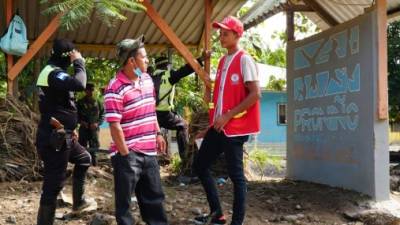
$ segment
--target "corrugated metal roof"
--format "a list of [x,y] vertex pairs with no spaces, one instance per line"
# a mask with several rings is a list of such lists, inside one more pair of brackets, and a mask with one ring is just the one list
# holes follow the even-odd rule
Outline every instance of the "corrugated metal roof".
[[[146,44],[153,47],[149,53],[150,54],[158,53],[166,49],[169,42],[158,28],[144,12],[135,14],[130,12],[125,12],[127,19],[126,21],[117,21],[113,27],[108,27],[98,18],[93,14],[91,17],[91,22],[80,26],[79,28],[71,32],[58,31],[55,37],[60,37],[67,38],[78,44],[85,45],[91,44],[104,45],[106,50],[99,50],[91,48],[92,50],[83,49],[82,52],[86,55],[108,58],[113,58],[115,54],[111,47],[124,38],[133,38],[141,34],[145,35]],[[204,1],[198,0],[152,0],[152,5],[172,28],[183,43],[189,46],[199,45],[204,27]],[[21,16],[25,21],[28,32],[28,39],[34,40],[47,25],[51,18],[40,13],[45,9],[44,5],[39,4],[39,1],[25,0],[14,0],[14,9],[18,8]],[[234,15],[242,7],[246,0],[219,0],[213,2],[214,6],[213,8],[212,21],[221,20],[228,15]],[[0,19],[0,32],[5,31],[5,19],[3,15]],[[0,0],[0,12],[4,12],[5,0]]]
[[286,0],[262,0],[264,1],[259,1],[257,2],[250,8],[249,13],[246,14],[241,18],[240,19],[246,27],[256,23],[260,20],[264,20],[268,14],[273,13],[279,11],[283,9],[283,6],[286,2]]
[[[345,22],[359,15],[363,14],[364,10],[372,5],[373,0],[316,0],[317,3],[330,15],[339,23]],[[281,0],[260,0],[256,4],[260,4],[256,7],[252,7],[251,11],[250,9],[247,16],[246,15],[241,18],[245,25],[250,23],[260,17],[267,15],[271,11],[276,10],[276,8],[281,7],[286,4],[287,4],[287,0],[279,1]],[[313,12],[303,12],[306,16],[310,18],[317,26],[323,30],[329,28],[329,26],[317,13]],[[387,6],[389,14],[400,11],[400,0],[387,0]],[[295,3],[301,5],[305,4],[302,0],[290,1]],[[276,2],[280,2],[277,6]]]

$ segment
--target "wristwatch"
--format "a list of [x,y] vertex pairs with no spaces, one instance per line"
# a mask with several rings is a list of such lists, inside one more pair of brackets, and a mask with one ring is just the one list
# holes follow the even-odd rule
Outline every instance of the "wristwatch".
[[156,132],[157,136],[161,135],[162,137],[162,133],[159,131],[157,131],[157,134]]

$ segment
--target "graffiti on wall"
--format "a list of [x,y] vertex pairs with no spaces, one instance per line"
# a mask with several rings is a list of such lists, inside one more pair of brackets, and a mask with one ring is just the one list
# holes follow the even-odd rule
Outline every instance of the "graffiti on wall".
[[[347,58],[356,56],[359,52],[359,26],[355,26],[351,28],[334,34],[328,37],[317,40],[300,47],[297,47],[294,51],[294,73],[298,76],[293,80],[294,118],[294,132],[338,131],[342,130],[355,131],[359,125],[359,107],[357,103],[348,100],[348,94],[356,93],[361,91],[361,69],[360,62],[348,63],[343,67],[336,68],[320,71],[314,74],[306,74],[308,68],[321,67],[325,64],[329,64],[332,59],[339,59],[346,60]],[[325,105],[319,105],[311,107],[296,107],[296,103],[301,103],[314,100],[323,99],[331,98],[331,104]]]

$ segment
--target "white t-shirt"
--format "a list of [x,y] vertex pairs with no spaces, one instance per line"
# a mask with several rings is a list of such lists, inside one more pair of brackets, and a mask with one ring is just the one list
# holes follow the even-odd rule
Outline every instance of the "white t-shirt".
[[[245,54],[244,53],[241,57],[240,61],[241,65],[241,74],[242,72],[244,82],[258,81],[259,80],[258,75],[258,70],[256,65],[253,59],[249,55]],[[240,51],[234,52],[236,53],[226,55],[225,60],[221,73],[221,80],[220,84],[218,97],[217,102],[217,104],[215,108],[215,112],[214,119],[219,116],[222,115],[222,104],[224,88],[227,72],[232,60],[236,55]]]

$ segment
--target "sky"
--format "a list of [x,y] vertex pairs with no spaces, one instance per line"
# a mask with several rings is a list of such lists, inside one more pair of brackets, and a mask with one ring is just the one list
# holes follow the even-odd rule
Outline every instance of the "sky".
[[263,38],[264,43],[272,50],[274,50],[282,45],[281,41],[280,40],[276,38],[276,39],[272,38],[273,34],[276,32],[285,32],[286,28],[286,15],[283,13],[279,13],[275,15],[266,20],[262,23],[251,29],[255,29],[256,30],[260,33]]

